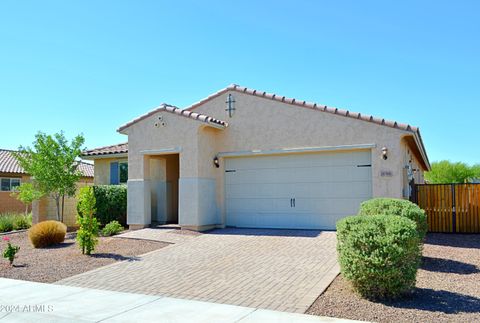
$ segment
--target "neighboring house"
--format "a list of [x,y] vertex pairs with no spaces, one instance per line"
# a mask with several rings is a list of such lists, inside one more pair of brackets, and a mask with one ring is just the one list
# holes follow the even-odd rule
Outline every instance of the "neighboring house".
[[[0,197],[0,213],[11,212],[25,212],[25,205],[21,202],[11,196],[13,190],[23,182],[29,181],[30,177],[23,169],[13,155],[11,150],[0,149],[0,180],[1,184]],[[48,219],[56,219],[56,213],[55,202],[50,198],[44,198],[34,204],[33,216],[35,222]],[[76,198],[66,198],[65,204],[64,222],[69,226],[75,226],[76,208]],[[94,169],[93,165],[84,162],[80,162],[79,169],[83,175],[78,184],[80,187],[93,182]]]
[[11,196],[12,191],[23,182],[28,181],[29,177],[18,164],[16,160],[13,156],[11,150],[0,149],[0,185],[1,183],[0,192],[0,213],[13,212],[25,212],[25,205],[15,198]]
[[128,143],[123,143],[115,145],[102,147],[90,150],[84,151],[82,158],[94,161],[94,175],[94,183],[97,185],[109,185],[126,184],[128,179]]
[[[409,198],[412,183],[423,183],[423,172],[431,168],[418,128],[412,126],[356,113],[232,85],[184,109],[164,104],[120,127],[117,131],[128,136],[128,224],[134,229],[148,226],[152,223],[179,223],[183,228],[199,230],[228,226],[243,227],[313,229],[334,229],[337,219],[357,213],[360,202],[375,197]],[[124,155],[127,151],[104,146],[109,153],[86,153],[95,160],[96,173],[110,171],[110,176],[104,175],[102,182],[106,182],[116,168],[108,158],[118,158],[116,153]]]

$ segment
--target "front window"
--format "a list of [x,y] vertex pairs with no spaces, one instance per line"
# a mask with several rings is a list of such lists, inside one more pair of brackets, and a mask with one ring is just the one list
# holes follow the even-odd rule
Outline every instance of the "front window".
[[1,178],[0,180],[1,188],[0,186],[1,191],[14,191],[16,187],[20,186],[21,180],[18,178]]
[[122,184],[127,183],[128,177],[128,163],[126,162],[123,162],[119,163],[119,182]]

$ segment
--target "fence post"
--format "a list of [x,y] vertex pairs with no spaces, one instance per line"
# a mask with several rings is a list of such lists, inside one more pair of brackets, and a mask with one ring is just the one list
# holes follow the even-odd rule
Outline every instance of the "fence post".
[[453,184],[451,184],[452,200],[452,229],[453,233],[456,233],[456,211],[455,194],[455,185]]

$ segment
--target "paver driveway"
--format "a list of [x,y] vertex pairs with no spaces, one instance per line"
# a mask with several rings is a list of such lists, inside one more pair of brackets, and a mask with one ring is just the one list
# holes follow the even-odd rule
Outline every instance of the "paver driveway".
[[302,230],[227,229],[219,229],[146,254],[136,261],[117,263],[59,281],[58,284],[158,295],[268,309],[292,312],[305,312],[318,296],[331,282],[339,272],[335,251],[336,237],[335,232]]

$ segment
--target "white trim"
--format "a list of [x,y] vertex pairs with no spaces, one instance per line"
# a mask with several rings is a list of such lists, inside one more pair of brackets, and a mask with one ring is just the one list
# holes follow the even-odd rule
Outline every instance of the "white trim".
[[422,147],[421,142],[418,136],[418,133],[415,133],[414,137],[413,135],[416,144],[419,149],[421,155],[423,159],[425,164],[427,167],[427,171],[431,170],[431,164],[430,164],[423,146]]
[[334,146],[312,147],[290,148],[277,149],[267,150],[251,150],[247,151],[227,152],[221,152],[216,155],[219,157],[236,157],[256,155],[271,155],[278,154],[301,153],[331,151],[352,150],[371,149],[376,147],[376,144],[360,144],[358,145],[348,145]]
[[[223,130],[227,127],[226,126],[220,125],[214,122],[206,121],[206,125],[211,127],[214,128],[218,129]],[[200,119],[199,121],[201,121]]]
[[140,154],[145,155],[162,155],[175,153],[179,153],[183,150],[182,149],[181,147],[172,147],[174,148],[158,149],[148,150],[144,150],[140,151]]
[[112,154],[98,155],[86,156],[82,155],[81,158],[87,160],[106,159],[111,159],[128,157],[128,153],[110,153]]

